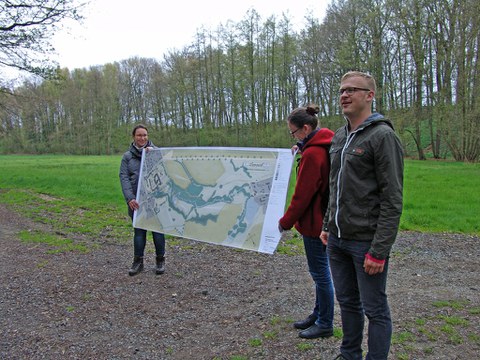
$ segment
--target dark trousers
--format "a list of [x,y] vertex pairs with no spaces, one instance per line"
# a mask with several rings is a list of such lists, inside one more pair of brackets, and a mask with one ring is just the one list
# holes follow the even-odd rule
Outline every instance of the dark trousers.
[[[146,244],[147,230],[136,228],[134,228],[134,239],[133,237],[134,245],[134,256],[139,257],[143,257]],[[153,232],[152,231],[154,246],[155,244],[156,256],[164,256],[165,252],[165,237],[163,233]]]
[[343,335],[341,354],[349,360],[362,360],[362,344],[365,316],[369,319],[368,332],[368,351],[365,360],[383,360],[387,359],[390,347],[392,331],[392,323],[386,293],[386,285],[388,269],[388,260],[387,258],[383,272],[375,275],[368,275],[363,268],[365,256],[370,247],[370,242],[340,239],[330,233],[327,247],[337,300],[340,305]]
[[[134,245],[134,257],[144,257],[144,252],[146,244],[147,234],[147,230],[142,229],[138,228],[134,228],[134,235],[133,239]],[[165,256],[165,237],[163,233],[154,232],[152,231],[153,240],[156,252],[156,256]],[[128,213],[133,222],[133,211],[128,207]]]

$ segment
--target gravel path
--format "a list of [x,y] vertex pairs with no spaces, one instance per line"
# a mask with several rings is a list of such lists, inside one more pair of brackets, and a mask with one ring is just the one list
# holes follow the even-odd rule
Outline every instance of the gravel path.
[[[167,245],[166,274],[157,277],[153,271],[154,260],[153,247],[149,239],[146,272],[134,277],[127,276],[132,251],[130,244],[103,243],[96,249],[85,254],[74,252],[51,254],[47,245],[20,242],[17,237],[18,231],[40,228],[44,231],[55,232],[50,228],[30,221],[0,206],[0,246],[1,250],[0,275],[0,359],[236,359],[289,359],[334,359],[341,339],[305,340],[299,338],[291,322],[308,315],[313,299],[313,284],[307,271],[304,256],[268,255],[183,240],[177,245]],[[401,233],[397,241],[392,256],[389,279],[389,295],[397,340],[392,346],[390,359],[480,359],[480,353],[479,238],[461,235]],[[340,329],[339,314],[336,307],[335,327]]]

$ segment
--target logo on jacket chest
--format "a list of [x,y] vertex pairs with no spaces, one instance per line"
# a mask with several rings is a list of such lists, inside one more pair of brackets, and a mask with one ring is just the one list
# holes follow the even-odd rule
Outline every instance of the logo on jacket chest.
[[350,151],[354,154],[359,155],[363,155],[365,151],[365,149],[356,147],[357,148],[354,148]]

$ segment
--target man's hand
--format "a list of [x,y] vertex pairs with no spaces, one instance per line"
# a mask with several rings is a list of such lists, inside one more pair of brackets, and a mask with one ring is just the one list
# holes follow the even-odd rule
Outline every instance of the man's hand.
[[374,275],[380,273],[382,273],[384,269],[384,262],[376,262],[371,260],[366,256],[364,261],[364,265],[363,266],[366,273],[370,275]]

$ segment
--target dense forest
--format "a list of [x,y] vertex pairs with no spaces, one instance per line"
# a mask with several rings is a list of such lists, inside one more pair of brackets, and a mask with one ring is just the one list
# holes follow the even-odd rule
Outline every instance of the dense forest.
[[344,123],[338,107],[340,77],[350,69],[371,73],[377,80],[375,110],[391,118],[409,156],[417,158],[452,158],[458,161],[478,161],[480,157],[480,2],[476,0],[339,0],[331,2],[323,20],[306,13],[303,29],[295,29],[287,16],[262,19],[255,10],[248,11],[240,22],[221,24],[215,29],[198,29],[192,43],[164,55],[164,59],[134,58],[83,69],[58,68],[54,78],[45,79],[31,78],[5,92],[0,92],[0,153],[117,154],[124,151],[130,141],[130,131],[135,123],[144,123],[149,126],[151,138],[157,146],[236,146],[289,147],[292,143],[284,120],[292,109],[312,102],[320,106],[321,125],[335,130]]

